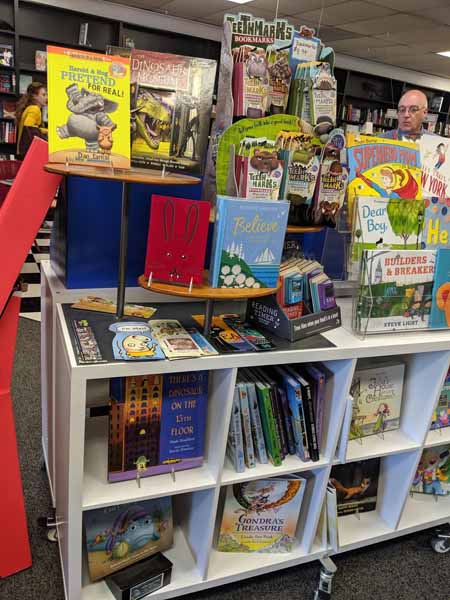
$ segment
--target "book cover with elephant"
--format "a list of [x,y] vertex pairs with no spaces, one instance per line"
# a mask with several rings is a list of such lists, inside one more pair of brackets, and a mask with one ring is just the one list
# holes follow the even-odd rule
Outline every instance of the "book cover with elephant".
[[450,328],[450,248],[441,248],[437,250],[437,257],[434,284],[432,294],[432,303],[429,324],[431,328]]
[[307,479],[293,475],[283,478],[260,479],[237,484],[227,487],[225,502],[217,547],[220,552],[267,553],[285,553],[290,552],[295,548],[297,525],[301,506],[307,483]]
[[83,512],[86,551],[90,577],[92,581],[96,581],[156,553],[167,550],[173,545],[173,533],[172,504],[170,496],[156,499],[145,500],[135,503],[122,504]]
[[380,458],[367,459],[369,460],[352,462],[347,464],[334,466],[331,471],[330,484],[336,491],[337,501],[337,516],[343,516],[356,513],[368,512],[376,510],[378,488],[380,467]]
[[112,56],[72,49],[47,46],[48,72],[48,103],[49,125],[48,130],[49,162],[120,168],[130,168],[130,63],[128,57]]
[[211,110],[216,68],[216,61],[208,59],[190,57],[133,49],[131,53],[131,161],[133,166],[146,168],[161,169],[165,167],[172,171],[201,174],[209,135]]

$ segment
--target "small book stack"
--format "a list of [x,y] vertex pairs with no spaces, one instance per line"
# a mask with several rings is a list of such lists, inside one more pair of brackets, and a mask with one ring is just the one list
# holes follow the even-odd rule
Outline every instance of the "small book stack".
[[243,369],[239,371],[237,383],[235,389],[227,448],[227,454],[236,472],[244,472],[246,468],[254,468],[257,463],[265,464],[269,462],[276,466],[280,466],[288,455],[295,455],[303,461],[318,461],[320,457],[320,450],[323,427],[323,416],[326,386],[333,374],[321,364],[313,365],[281,366],[266,368]]

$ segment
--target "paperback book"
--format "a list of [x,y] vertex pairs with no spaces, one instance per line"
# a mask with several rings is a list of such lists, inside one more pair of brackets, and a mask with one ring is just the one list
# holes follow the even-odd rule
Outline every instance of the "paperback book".
[[122,504],[94,510],[85,511],[83,515],[86,550],[90,577],[92,581],[96,581],[156,553],[167,550],[173,545],[172,501],[170,497],[149,500],[143,500],[137,503]]
[[377,364],[372,360],[370,366],[363,363],[355,372],[349,393],[353,396],[353,408],[349,436],[349,440],[375,434],[382,434],[388,431],[398,429],[400,425],[400,418],[405,370],[405,364],[382,361]]
[[380,458],[375,458],[362,461],[358,461],[341,465],[335,465],[331,471],[330,484],[336,492],[337,516],[373,511],[376,509],[380,467]]
[[108,481],[113,482],[128,480],[202,466],[203,460],[208,394],[208,371],[195,371],[191,373],[176,373],[111,379],[110,429],[108,455]]
[[220,552],[267,553],[286,553],[294,550],[296,529],[306,484],[306,479],[299,477],[290,476],[285,478],[261,479],[237,484],[227,487],[225,503],[217,548]]
[[131,56],[131,129],[132,133],[131,160],[133,166],[138,167],[161,169],[165,167],[173,171],[182,171],[198,174],[202,172],[210,125],[210,117],[216,68],[216,61],[212,60],[148,51],[132,49]]
[[432,299],[432,290],[435,270],[436,252],[432,250],[417,251],[371,250],[363,250],[360,284],[354,317],[354,326],[356,331],[364,333],[420,329],[428,328]]
[[431,429],[438,429],[450,426],[450,369],[449,369],[442,389],[440,393],[439,399],[435,410],[432,417]]
[[450,248],[442,248],[437,250],[437,256],[434,283],[433,287],[431,312],[429,320],[429,324],[431,328],[450,328]]
[[289,201],[256,201],[218,196],[216,207],[216,224],[214,232],[209,278],[211,287],[232,288],[259,288],[264,287],[275,288],[277,284],[289,209]]
[[49,161],[51,162],[122,168],[130,168],[130,68],[129,59],[118,56],[112,56],[53,46],[47,46],[48,74],[48,121]]
[[411,489],[412,492],[428,494],[436,496],[445,496],[450,495],[450,445],[442,445],[424,449],[415,475]]

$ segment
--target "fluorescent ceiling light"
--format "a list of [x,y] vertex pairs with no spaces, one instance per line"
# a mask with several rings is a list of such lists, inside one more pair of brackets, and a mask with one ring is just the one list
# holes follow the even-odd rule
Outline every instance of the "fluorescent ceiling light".
[[227,0],[228,2],[232,2],[238,4],[244,4],[254,1],[252,0]]
[[450,49],[449,51],[437,52],[436,54],[444,56],[450,58]]

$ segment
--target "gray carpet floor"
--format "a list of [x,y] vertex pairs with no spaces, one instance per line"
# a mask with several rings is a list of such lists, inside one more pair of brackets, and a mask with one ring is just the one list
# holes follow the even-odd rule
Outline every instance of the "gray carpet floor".
[[[41,453],[40,438],[40,397],[39,374],[40,328],[39,323],[20,318],[13,386],[16,425],[33,560],[32,568],[0,581],[0,600],[64,600],[57,545],[47,542],[44,532],[37,525],[37,518],[47,514],[51,507],[50,497],[45,473],[40,468]],[[450,591],[447,576],[450,565],[450,555],[437,555],[429,546],[430,532],[426,531],[390,542],[345,554],[337,557],[338,572],[334,580],[332,600],[450,600]],[[271,600],[312,600],[319,576],[319,563],[309,564],[188,596],[186,600]]]

